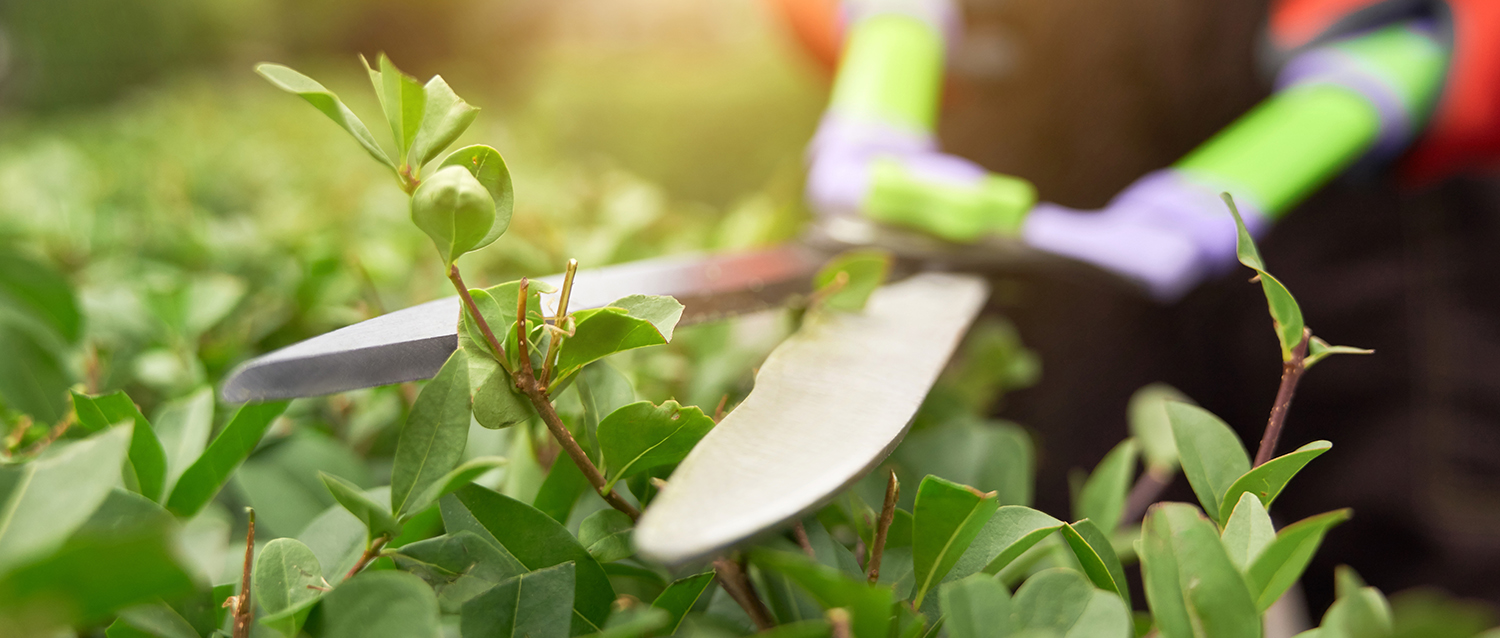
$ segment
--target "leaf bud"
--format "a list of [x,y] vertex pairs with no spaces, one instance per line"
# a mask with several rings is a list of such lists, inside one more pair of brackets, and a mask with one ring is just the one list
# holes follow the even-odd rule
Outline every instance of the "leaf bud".
[[451,265],[458,257],[478,247],[494,225],[496,214],[494,201],[489,192],[468,170],[461,166],[449,166],[434,173],[417,187],[411,198],[411,220],[432,239],[447,265]]

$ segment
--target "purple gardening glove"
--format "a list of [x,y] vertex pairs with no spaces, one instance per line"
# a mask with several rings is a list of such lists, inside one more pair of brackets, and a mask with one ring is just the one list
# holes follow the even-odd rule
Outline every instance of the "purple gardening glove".
[[[1204,279],[1228,271],[1236,262],[1237,229],[1226,205],[1219,197],[1220,190],[1173,169],[1164,169],[1146,175],[1116,196],[1105,208],[1097,211],[1079,211],[1048,203],[1036,205],[1025,221],[1020,235],[1029,245],[1100,267],[1143,284],[1154,298],[1165,302],[1176,301]],[[1252,237],[1259,237],[1271,224],[1252,202],[1237,198],[1237,206]]]

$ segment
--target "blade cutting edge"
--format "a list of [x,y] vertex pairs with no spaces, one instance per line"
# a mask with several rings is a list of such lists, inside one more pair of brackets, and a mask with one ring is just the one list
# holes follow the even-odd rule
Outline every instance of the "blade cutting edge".
[[902,439],[916,411],[987,298],[989,285],[982,278],[970,275],[923,273],[877,290],[863,312],[815,316],[773,351],[759,371],[753,391],[691,450],[644,513],[633,535],[643,557],[670,565],[702,559],[815,509],[877,465]]

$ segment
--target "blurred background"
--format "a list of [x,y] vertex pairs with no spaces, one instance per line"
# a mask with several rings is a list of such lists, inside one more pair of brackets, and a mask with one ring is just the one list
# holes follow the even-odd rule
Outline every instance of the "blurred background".
[[[384,52],[419,80],[438,73],[482,113],[459,143],[488,143],[504,153],[516,184],[515,222],[503,240],[461,262],[471,286],[560,271],[569,256],[589,267],[690,250],[747,248],[794,237],[809,217],[801,202],[802,153],[826,98],[828,77],[759,0],[12,0],[0,4],[0,268],[12,295],[0,308],[0,394],[7,430],[45,429],[68,409],[56,388],[123,389],[151,416],[205,392],[242,360],[350,323],[448,294],[436,254],[409,222],[404,194],[337,126],[251,72],[256,61],[285,63],[325,83],[377,130],[378,109],[356,55]],[[1435,581],[1461,594],[1500,600],[1491,567],[1500,563],[1500,444],[1483,418],[1432,421],[1433,410],[1485,389],[1453,381],[1485,378],[1433,318],[1448,284],[1420,256],[1477,254],[1498,235],[1494,223],[1440,214],[1456,208],[1496,209],[1496,189],[1472,183],[1415,198],[1369,181],[1337,183],[1304,207],[1266,243],[1267,261],[1300,298],[1311,324],[1333,341],[1378,349],[1377,358],[1323,364],[1302,386],[1285,445],[1329,437],[1341,448],[1308,469],[1297,498],[1281,500],[1287,520],[1352,505],[1357,519],[1331,538],[1306,581],[1316,610],[1332,596],[1332,566],[1347,561],[1388,592]],[[1080,208],[1096,207],[1138,176],[1171,163],[1267,94],[1254,54],[1266,9],[1263,1],[967,0],[967,36],[952,59],[941,129],[946,147],[996,170],[1033,179],[1045,199]],[[1279,359],[1262,298],[1238,276],[1209,284],[1172,309],[1096,283],[1042,277],[997,281],[991,330],[1014,353],[1017,338],[1037,351],[1045,371],[1037,385],[1007,397],[994,411],[1031,429],[1037,445],[1037,506],[1065,513],[1069,470],[1093,465],[1124,436],[1129,393],[1151,381],[1168,380],[1255,440],[1276,389]],[[294,535],[332,504],[313,470],[326,469],[368,487],[378,484],[411,388],[394,386],[294,403],[289,418],[234,478],[232,499],[258,506],[268,535]],[[692,327],[661,353],[624,356],[639,395],[707,406],[748,391],[753,368],[788,326],[776,318]],[[1429,527],[1413,532],[1412,503],[1425,504]],[[1403,221],[1413,208],[1428,214],[1417,228]],[[1193,500],[1181,480],[1170,497]]]

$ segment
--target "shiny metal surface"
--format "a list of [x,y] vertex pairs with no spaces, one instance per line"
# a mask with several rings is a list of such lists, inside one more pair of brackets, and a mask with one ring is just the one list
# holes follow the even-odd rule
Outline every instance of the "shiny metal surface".
[[988,297],[988,284],[979,276],[928,272],[882,287],[872,296],[864,312],[810,316],[801,329],[776,348],[760,368],[752,392],[692,450],[642,516],[634,532],[634,541],[642,556],[671,566],[704,558],[815,509],[878,464],[903,437],[915,412]]

